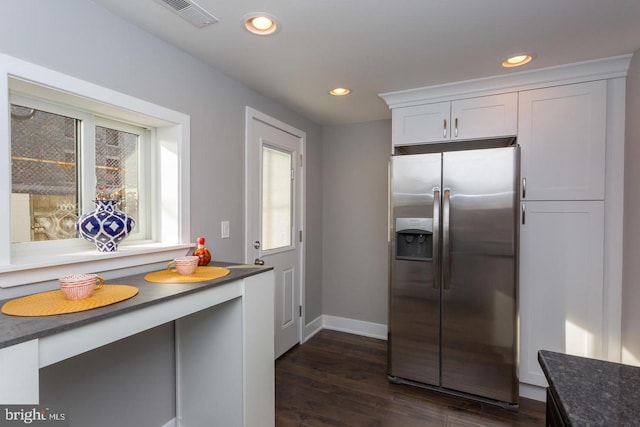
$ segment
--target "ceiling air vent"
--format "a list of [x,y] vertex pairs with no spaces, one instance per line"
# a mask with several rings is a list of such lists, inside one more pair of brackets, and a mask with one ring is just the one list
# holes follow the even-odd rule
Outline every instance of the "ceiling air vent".
[[177,14],[193,25],[199,28],[218,22],[217,18],[202,8],[192,1],[182,0],[155,0]]

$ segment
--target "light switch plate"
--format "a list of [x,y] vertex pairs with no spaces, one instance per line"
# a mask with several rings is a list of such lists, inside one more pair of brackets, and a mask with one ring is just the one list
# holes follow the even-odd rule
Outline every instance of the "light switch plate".
[[230,237],[230,228],[229,221],[226,220],[221,222],[221,238],[226,239]]

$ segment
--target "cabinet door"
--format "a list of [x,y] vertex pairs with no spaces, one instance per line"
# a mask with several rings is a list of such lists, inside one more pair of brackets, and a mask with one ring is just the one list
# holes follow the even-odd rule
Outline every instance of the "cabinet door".
[[518,93],[508,93],[504,94],[459,100],[452,102],[451,107],[452,132],[451,138],[455,140],[497,137],[502,136],[511,136],[517,134],[517,105]]
[[604,200],[604,188],[606,127],[606,81],[592,82],[521,92],[519,96],[519,128],[518,141],[522,148],[521,155],[522,163],[521,176],[526,182],[526,200]]
[[603,312],[603,283],[604,201],[534,202],[525,202],[525,220],[520,229],[520,368],[519,381],[540,386],[547,386],[546,381],[537,360],[537,352],[542,349],[580,356],[597,358],[602,356]]
[[396,108],[392,110],[392,124],[393,146],[420,144],[434,142],[439,142],[449,138],[449,133],[450,125],[449,121],[450,113],[450,102],[438,103],[408,107]]

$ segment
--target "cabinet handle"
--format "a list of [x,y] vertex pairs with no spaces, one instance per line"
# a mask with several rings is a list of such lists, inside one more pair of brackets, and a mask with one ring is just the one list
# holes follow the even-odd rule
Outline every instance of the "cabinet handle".
[[440,215],[441,205],[440,188],[435,187],[433,192],[434,198],[432,222],[433,228],[432,242],[433,246],[432,248],[433,252],[433,289],[440,289],[441,276],[440,265]]
[[449,289],[451,285],[450,260],[451,256],[450,251],[450,190],[445,188],[443,195],[442,218],[442,272],[443,289]]
[[457,139],[458,135],[458,118],[455,118],[455,119],[454,135]]
[[447,120],[445,117],[444,121],[443,132],[443,138],[446,138],[447,136]]
[[525,199],[526,197],[526,177],[523,177],[522,180],[522,198]]
[[522,207],[522,225],[525,225],[526,206],[523,202]]

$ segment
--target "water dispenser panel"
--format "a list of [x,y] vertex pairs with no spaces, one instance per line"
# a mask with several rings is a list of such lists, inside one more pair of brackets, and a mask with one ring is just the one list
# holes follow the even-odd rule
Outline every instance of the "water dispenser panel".
[[395,228],[396,236],[396,259],[412,260],[423,261],[432,260],[433,254],[433,222],[432,218],[396,218]]

